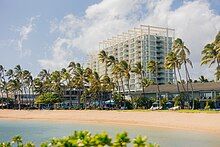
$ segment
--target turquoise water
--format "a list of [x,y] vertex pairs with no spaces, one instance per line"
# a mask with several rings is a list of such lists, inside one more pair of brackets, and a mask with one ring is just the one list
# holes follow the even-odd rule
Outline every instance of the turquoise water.
[[108,132],[112,137],[117,133],[123,131],[127,131],[130,137],[134,137],[140,135],[147,136],[150,142],[155,142],[161,145],[161,147],[196,147],[194,146],[201,147],[220,147],[220,137],[209,134],[201,133],[197,133],[190,131],[175,130],[147,127],[126,126],[122,125],[115,125],[93,124],[68,123],[58,122],[37,121],[31,120],[0,120],[0,141],[8,141],[11,137],[19,134],[23,136],[24,141],[28,141],[32,140],[34,142],[39,146],[39,143],[47,140],[53,137],[60,137],[65,136],[71,134],[75,130],[88,130],[92,132],[92,133],[96,133],[104,131]]

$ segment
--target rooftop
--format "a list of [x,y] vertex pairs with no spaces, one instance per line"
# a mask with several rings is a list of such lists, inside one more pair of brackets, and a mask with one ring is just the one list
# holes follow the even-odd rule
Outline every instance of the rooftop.
[[[220,82],[208,82],[206,83],[192,83],[194,91],[220,91]],[[163,85],[159,85],[160,89],[160,92],[165,93],[178,93],[177,86],[174,84],[167,84]],[[148,93],[156,93],[157,91],[157,85],[152,85],[150,86],[146,88],[145,87],[145,92]],[[183,92],[184,92],[184,90],[181,84],[179,84],[180,91]],[[189,82],[189,91],[191,91],[191,87]],[[186,90],[187,85],[185,83],[184,86]]]

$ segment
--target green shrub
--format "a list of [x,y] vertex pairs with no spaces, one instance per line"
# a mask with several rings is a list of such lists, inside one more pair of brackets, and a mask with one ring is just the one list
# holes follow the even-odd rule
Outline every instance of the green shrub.
[[[113,142],[112,139],[105,132],[93,135],[90,132],[86,131],[76,131],[71,135],[66,137],[60,138],[54,138],[49,140],[49,141],[41,143],[41,147],[91,147],[89,146],[96,147],[102,147],[106,146],[121,147],[126,147],[130,142],[131,144],[131,140],[128,136],[127,132],[124,132],[117,134],[115,139]],[[22,140],[21,136],[16,136],[14,137],[13,137],[11,142],[6,142],[0,143],[0,147],[15,147],[13,146],[22,147],[35,147],[35,145],[31,142],[24,144]],[[146,147],[144,146],[151,147],[159,147],[159,145],[155,144],[148,143],[146,137],[138,136],[137,137],[133,139],[133,146],[138,147]]]
[[59,102],[61,102],[61,100],[59,96],[57,94],[51,93],[47,92],[49,93],[44,93],[40,95],[35,99],[35,103],[38,104],[53,104]]

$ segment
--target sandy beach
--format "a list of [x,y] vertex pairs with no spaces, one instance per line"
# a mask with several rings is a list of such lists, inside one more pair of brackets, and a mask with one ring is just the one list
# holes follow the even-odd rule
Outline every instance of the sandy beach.
[[0,110],[0,119],[11,119],[15,120],[20,119],[27,119],[53,121],[73,122],[92,123],[109,124],[130,125],[134,125],[142,127],[158,127],[176,129],[192,130],[199,131],[216,134],[220,134],[220,113],[206,114],[208,113],[190,113],[168,112],[139,112],[125,111],[127,112],[119,111],[108,111],[88,110],[84,111],[76,110],[21,110]]

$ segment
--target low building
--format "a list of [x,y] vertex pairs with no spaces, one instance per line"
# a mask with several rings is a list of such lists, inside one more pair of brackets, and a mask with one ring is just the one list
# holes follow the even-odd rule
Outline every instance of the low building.
[[[179,91],[178,90],[177,87],[177,85],[173,84],[171,84],[159,85],[160,95],[160,97],[166,97],[170,99],[171,101],[175,96],[179,95],[179,92],[181,93],[188,93],[189,97],[189,98],[193,99],[192,98],[196,99],[200,101],[200,107],[202,108],[206,107],[205,106],[206,101],[211,100],[215,100],[215,106],[216,108],[220,108],[220,101],[215,99],[216,97],[220,95],[220,82],[209,82],[205,83],[192,83],[193,91],[189,83],[188,86],[188,92],[186,92],[187,90],[187,84],[181,85],[182,84],[177,84],[179,85]],[[157,97],[158,91],[157,85],[152,85],[146,88],[145,89],[145,97],[149,98],[153,97]]]

